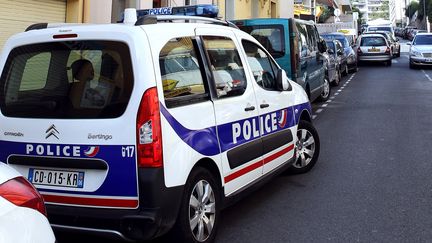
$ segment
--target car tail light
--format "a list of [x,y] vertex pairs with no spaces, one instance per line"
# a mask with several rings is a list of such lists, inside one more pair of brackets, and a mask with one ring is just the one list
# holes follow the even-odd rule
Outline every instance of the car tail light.
[[358,47],[357,52],[359,54],[363,53],[362,52],[360,47]]
[[0,185],[0,196],[1,196],[12,203],[18,206],[32,208],[47,216],[43,198],[30,182],[28,182],[25,178],[21,177],[17,177],[6,182]]
[[141,101],[137,117],[137,145],[138,167],[160,167],[163,165],[162,148],[161,125],[159,103],[156,86],[147,90],[144,94]]
[[390,52],[390,48],[388,46],[385,52],[387,54],[391,53]]

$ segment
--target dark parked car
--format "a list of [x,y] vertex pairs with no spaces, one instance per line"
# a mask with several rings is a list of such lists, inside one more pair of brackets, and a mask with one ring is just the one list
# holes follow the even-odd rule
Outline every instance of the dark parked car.
[[356,72],[357,70],[357,57],[356,53],[353,48],[349,43],[344,34],[336,32],[334,33],[330,33],[322,34],[321,36],[326,40],[337,40],[341,42],[344,49],[344,55],[346,56],[347,60],[347,65],[345,69],[344,71],[343,69],[343,75],[347,75],[349,71],[350,72]]

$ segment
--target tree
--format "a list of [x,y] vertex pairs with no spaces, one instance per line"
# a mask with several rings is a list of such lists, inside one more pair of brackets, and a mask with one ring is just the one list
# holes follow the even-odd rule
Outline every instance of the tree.
[[405,11],[405,16],[411,18],[412,18],[412,17],[415,13],[415,12],[419,10],[419,3],[415,1],[414,1],[410,3],[407,7]]
[[362,26],[361,25],[363,21],[363,13],[361,12],[360,11],[357,7],[352,7],[352,12],[357,12],[358,14],[358,21],[357,19],[358,26]]

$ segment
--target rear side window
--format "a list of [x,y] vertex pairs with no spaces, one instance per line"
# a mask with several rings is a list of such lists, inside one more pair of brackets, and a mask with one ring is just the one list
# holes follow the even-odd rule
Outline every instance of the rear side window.
[[359,45],[364,46],[385,46],[387,45],[385,39],[381,37],[364,37],[363,39],[362,37],[361,44]]
[[284,34],[283,25],[262,25],[258,26],[239,26],[240,29],[248,33],[258,40],[271,55],[275,58],[279,58],[285,56],[285,51]]
[[159,60],[165,100],[167,107],[172,107],[177,105],[181,105],[182,101],[189,103],[192,101],[198,101],[202,98],[208,97],[208,93],[205,88],[200,68],[199,59],[195,50],[194,41],[191,37],[183,37],[181,38],[172,38],[162,49],[159,56]]
[[71,42],[57,42],[28,45],[15,48],[10,53],[3,71],[0,82],[0,105],[3,115],[11,117],[40,118],[113,118],[121,116],[127,107],[133,86],[133,76],[129,49],[126,44],[112,41],[73,41]]
[[217,96],[220,98],[241,95],[245,92],[247,83],[243,66],[237,49],[234,43],[230,38],[222,37],[204,36],[203,39],[205,48],[208,56],[216,87]]

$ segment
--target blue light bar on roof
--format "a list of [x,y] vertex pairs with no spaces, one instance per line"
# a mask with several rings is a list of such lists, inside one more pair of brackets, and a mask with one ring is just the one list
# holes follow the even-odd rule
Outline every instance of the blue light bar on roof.
[[199,4],[201,5],[196,5],[176,7],[166,7],[149,9],[137,10],[137,18],[144,17],[142,16],[149,15],[175,15],[192,16],[196,16],[213,18],[217,18],[219,10],[217,6],[208,4]]

